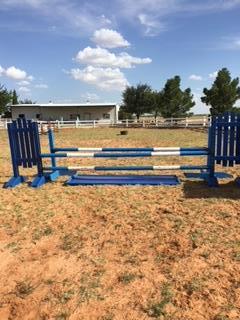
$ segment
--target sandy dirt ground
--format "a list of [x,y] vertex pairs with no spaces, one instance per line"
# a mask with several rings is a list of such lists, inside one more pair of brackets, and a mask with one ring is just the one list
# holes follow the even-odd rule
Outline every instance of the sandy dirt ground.
[[[6,132],[0,131],[0,320],[40,320],[51,319],[62,320],[66,319],[75,320],[145,320],[149,319],[172,320],[240,320],[240,235],[239,231],[240,205],[240,190],[232,181],[222,181],[219,188],[210,189],[203,182],[185,181],[181,173],[176,172],[183,181],[181,185],[176,187],[142,187],[138,186],[70,187],[64,186],[65,177],[38,190],[30,188],[26,183],[12,190],[2,189],[3,184],[11,177],[11,166]],[[118,129],[67,129],[56,133],[57,146],[131,147],[152,146],[205,146],[207,137],[205,133],[186,130],[164,130],[132,129],[127,136],[120,136]],[[68,164],[157,164],[201,164],[203,160],[198,158],[173,158],[160,159],[155,158],[118,160],[95,159],[69,160]],[[238,167],[223,169],[236,178],[240,171]],[[31,181],[36,170],[22,171]],[[47,152],[47,137],[41,136],[43,150]]]

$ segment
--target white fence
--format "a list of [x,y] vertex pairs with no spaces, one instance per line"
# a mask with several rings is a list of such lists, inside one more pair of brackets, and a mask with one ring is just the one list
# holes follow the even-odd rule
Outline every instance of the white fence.
[[[138,121],[135,119],[131,119],[121,120],[117,122],[113,122],[109,120],[83,120],[85,121],[80,120],[62,121],[57,120],[55,121],[38,121],[40,126],[46,126],[50,125],[55,127],[59,129],[66,128],[84,128],[107,127],[122,127],[129,128],[134,127],[134,128],[138,127],[147,128],[186,128],[190,127],[193,128],[208,127],[210,119],[206,116],[201,117],[181,118],[169,118],[147,119],[141,119]],[[5,119],[1,118],[0,121],[0,129],[7,129],[7,123],[11,123],[12,119]]]

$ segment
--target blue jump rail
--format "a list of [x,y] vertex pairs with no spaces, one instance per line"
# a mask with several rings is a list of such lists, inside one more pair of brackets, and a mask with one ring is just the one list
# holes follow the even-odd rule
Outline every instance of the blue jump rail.
[[158,152],[144,152],[134,153],[130,152],[122,153],[79,153],[72,152],[62,153],[53,153],[41,154],[41,158],[118,158],[122,157],[124,158],[145,157],[166,156],[208,156],[210,152],[203,150],[199,150],[201,151],[180,151]]

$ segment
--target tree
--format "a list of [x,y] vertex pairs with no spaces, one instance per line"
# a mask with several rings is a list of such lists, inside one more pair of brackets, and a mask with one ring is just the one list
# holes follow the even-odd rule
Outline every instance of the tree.
[[151,110],[153,113],[156,121],[157,116],[161,115],[162,114],[163,104],[162,92],[153,91],[151,94],[152,96],[152,106]]
[[151,111],[152,105],[152,99],[151,95],[152,91],[150,86],[146,84],[138,84],[136,87],[132,86],[127,87],[124,91],[122,95],[123,97],[123,105],[121,108],[121,112],[124,112],[132,114],[136,114],[138,120],[142,114]]
[[20,99],[19,104],[34,104],[37,102],[35,101],[33,102],[32,100],[28,99],[23,99],[25,100],[21,100]]
[[18,96],[15,89],[14,91],[13,89],[12,94],[12,104],[15,104],[13,105],[18,104]]
[[7,90],[4,86],[0,84],[0,114],[3,114],[8,111],[8,105],[11,101],[11,93],[7,91]]
[[161,112],[162,116],[166,118],[171,117],[182,117],[188,115],[189,111],[195,104],[193,100],[193,95],[191,94],[191,90],[192,89],[188,88],[183,91],[181,90],[180,86],[181,82],[181,78],[178,76],[173,77],[175,78],[168,79],[166,83],[164,88],[161,93],[161,106],[162,104]]
[[211,115],[215,115],[229,111],[234,111],[234,106],[237,100],[240,99],[240,95],[239,78],[231,79],[231,75],[227,68],[224,68],[219,71],[217,76],[211,88],[211,89],[204,88],[203,92],[205,96],[201,97],[201,101],[207,105],[211,105],[210,111]]

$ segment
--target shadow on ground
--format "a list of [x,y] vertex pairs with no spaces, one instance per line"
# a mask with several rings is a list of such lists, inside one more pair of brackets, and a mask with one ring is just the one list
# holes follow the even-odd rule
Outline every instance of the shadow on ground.
[[233,181],[227,183],[221,184],[216,188],[209,188],[206,184],[206,183],[198,181],[186,181],[184,182],[183,183],[183,188],[184,196],[191,199],[210,198],[229,199],[240,200],[240,187]]

